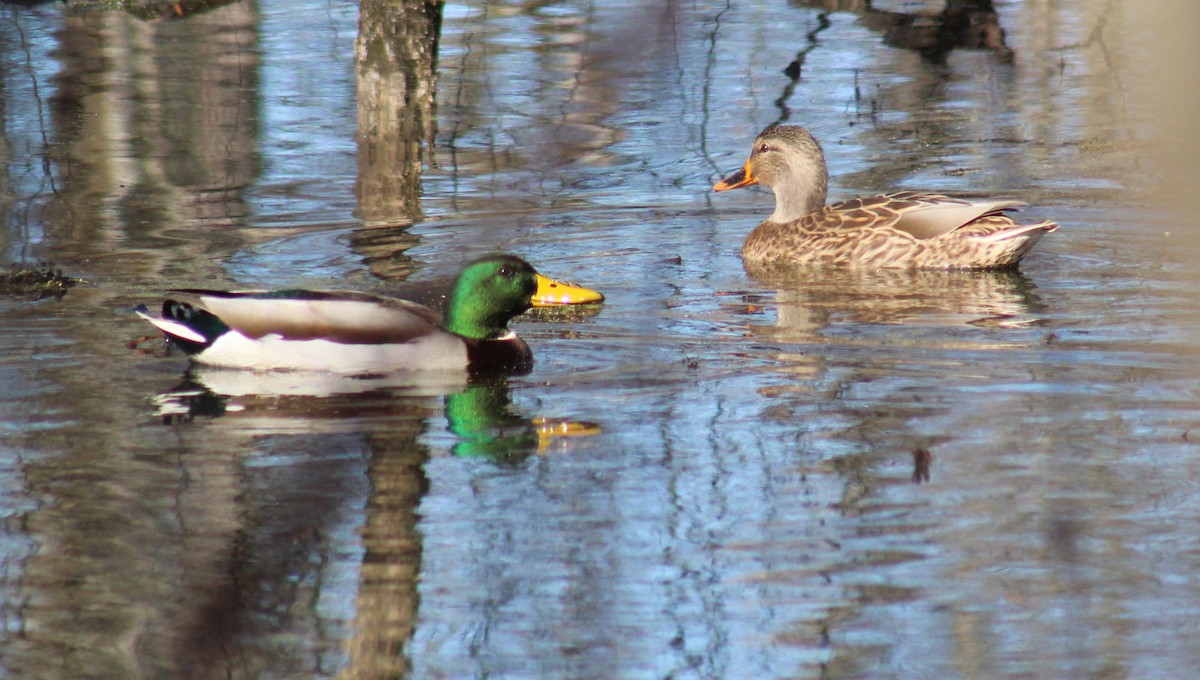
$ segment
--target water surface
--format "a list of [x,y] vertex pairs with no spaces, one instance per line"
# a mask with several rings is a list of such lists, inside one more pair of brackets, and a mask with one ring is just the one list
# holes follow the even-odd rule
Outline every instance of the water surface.
[[[232,3],[164,18],[51,4],[6,7],[0,20],[3,263],[50,261],[86,282],[59,299],[0,298],[0,667],[8,677],[1188,677],[1200,663],[1194,464],[1199,431],[1195,234],[1156,204],[1152,104],[1143,97],[1145,28],[1124,4],[999,2],[963,18],[937,3],[659,3],[447,3],[433,60],[425,22],[385,3]],[[233,374],[196,370],[154,341],[129,310],[175,287],[299,286],[401,292],[433,301],[462,262],[494,249],[520,253],[546,273],[603,290],[608,302],[584,313],[532,314],[515,324],[538,356],[532,374],[479,383],[280,380],[248,385]],[[747,275],[737,254],[743,236],[770,211],[770,195],[752,190],[713,196],[711,183],[740,165],[757,130],[780,121],[806,124],[826,145],[834,197],[911,187],[1028,200],[1028,217],[1061,222],[1014,273],[803,272],[768,280]]]

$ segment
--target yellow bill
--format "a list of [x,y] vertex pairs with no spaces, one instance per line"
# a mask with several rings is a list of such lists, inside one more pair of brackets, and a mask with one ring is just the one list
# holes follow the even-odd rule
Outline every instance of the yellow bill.
[[538,287],[531,300],[534,307],[543,307],[563,305],[575,305],[603,301],[604,297],[601,293],[569,283],[548,278],[539,274],[537,278]]
[[532,419],[532,423],[538,434],[538,444],[537,451],[539,455],[547,453],[551,446],[558,440],[571,437],[585,437],[601,434],[603,430],[600,425],[594,423],[570,421],[562,419],[541,417]]

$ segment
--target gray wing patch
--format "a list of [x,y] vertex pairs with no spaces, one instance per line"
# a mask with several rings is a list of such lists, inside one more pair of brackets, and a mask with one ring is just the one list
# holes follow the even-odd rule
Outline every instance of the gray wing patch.
[[278,297],[200,295],[204,306],[229,326],[252,338],[274,334],[290,340],[308,340],[321,339],[350,344],[371,344],[402,343],[431,334],[445,333],[440,327],[438,315],[427,307],[403,300],[363,294],[329,294],[318,296],[282,298]]

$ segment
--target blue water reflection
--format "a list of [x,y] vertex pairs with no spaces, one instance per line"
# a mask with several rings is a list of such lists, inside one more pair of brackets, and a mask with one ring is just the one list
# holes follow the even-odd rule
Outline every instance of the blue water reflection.
[[[946,8],[854,3],[447,3],[434,64],[413,3],[189,3],[151,19],[80,4],[7,5],[0,17],[0,250],[6,263],[50,261],[86,281],[61,299],[0,301],[0,668],[11,677],[1187,677],[1197,665],[1193,552],[1196,498],[1190,463],[1199,433],[1194,240],[1160,205],[1147,151],[1155,99],[1144,96],[1144,18],[1113,3],[946,3]],[[439,302],[447,278],[483,251],[516,251],[546,273],[602,289],[608,302],[593,315],[530,314],[513,323],[537,355],[533,373],[493,383],[323,385],[315,376],[207,374],[149,340],[130,310],[174,287],[355,288]],[[770,210],[770,195],[749,190],[712,205],[711,182],[736,168],[761,127],[782,120],[808,125],[827,148],[834,198],[893,189],[924,189],[1029,200],[1031,216],[1063,223],[1014,273],[746,273],[737,252],[743,238]]]

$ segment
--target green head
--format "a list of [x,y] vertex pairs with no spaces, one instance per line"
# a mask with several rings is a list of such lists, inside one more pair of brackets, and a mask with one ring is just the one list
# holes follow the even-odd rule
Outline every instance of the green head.
[[452,332],[473,340],[495,339],[508,332],[507,325],[511,319],[529,309],[532,297],[538,286],[537,273],[532,266],[520,258],[509,255],[491,255],[476,260],[467,265],[460,274],[450,294],[444,314],[444,327]]

